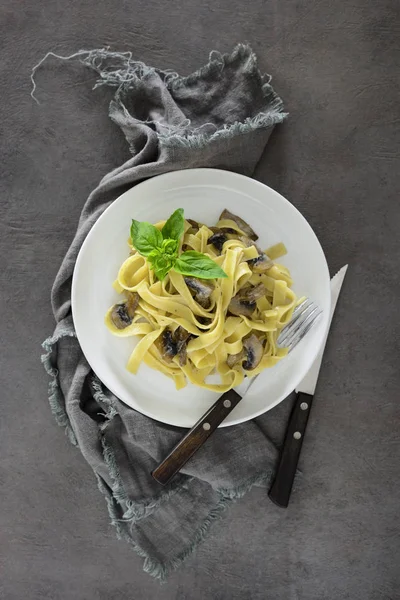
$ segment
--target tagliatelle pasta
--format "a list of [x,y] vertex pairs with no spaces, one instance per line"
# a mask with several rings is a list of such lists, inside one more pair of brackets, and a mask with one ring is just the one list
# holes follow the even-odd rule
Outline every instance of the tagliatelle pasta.
[[[203,253],[221,267],[227,276],[216,279],[203,279],[184,275],[171,268],[162,281],[157,279],[150,261],[134,249],[130,240],[130,254],[120,267],[114,286],[117,292],[125,296],[125,300],[109,309],[105,317],[106,326],[115,336],[140,338],[127,362],[127,370],[136,374],[142,362],[172,379],[179,390],[189,381],[198,386],[222,393],[240,384],[245,376],[251,377],[274,365],[286,355],[287,351],[278,347],[277,340],[281,329],[290,321],[297,299],[291,288],[292,282],[288,268],[273,261],[287,251],[283,244],[278,244],[263,252],[255,243],[256,235],[246,223],[225,210],[215,228],[188,220],[184,221],[184,233],[179,242],[179,253],[190,250]],[[209,383],[209,375],[219,374],[219,383]],[[165,221],[154,225],[158,231],[162,231]]]

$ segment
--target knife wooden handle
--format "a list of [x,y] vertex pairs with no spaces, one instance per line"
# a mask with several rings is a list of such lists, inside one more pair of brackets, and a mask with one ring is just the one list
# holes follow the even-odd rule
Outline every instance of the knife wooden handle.
[[180,470],[184,465],[204,443],[236,406],[242,398],[236,391],[232,389],[223,394],[199,420],[152,473],[153,478],[163,485],[167,484]]
[[269,497],[274,503],[283,508],[288,506],[292,488],[308,420],[313,400],[313,396],[305,393],[298,392],[293,409],[289,421],[279,462],[274,481],[269,492]]

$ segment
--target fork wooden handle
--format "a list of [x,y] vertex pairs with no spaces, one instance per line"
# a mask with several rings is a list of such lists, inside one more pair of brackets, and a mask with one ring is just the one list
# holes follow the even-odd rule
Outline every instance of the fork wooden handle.
[[242,398],[235,390],[231,389],[220,397],[212,406],[199,420],[185,436],[172,450],[169,454],[152,473],[153,478],[163,485],[167,484],[180,470],[184,465],[204,443],[236,406]]
[[274,503],[283,508],[288,506],[300,454],[313,399],[313,396],[305,393],[298,392],[292,413],[290,417],[280,458],[274,481],[269,492],[269,497]]

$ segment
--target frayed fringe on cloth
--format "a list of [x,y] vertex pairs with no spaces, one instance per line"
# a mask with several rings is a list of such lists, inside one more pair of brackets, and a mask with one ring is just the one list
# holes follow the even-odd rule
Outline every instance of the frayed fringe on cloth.
[[48,338],[43,342],[42,346],[45,352],[41,357],[41,361],[49,377],[48,392],[49,403],[53,414],[58,425],[63,427],[68,438],[74,446],[78,445],[77,440],[64,406],[63,395],[60,387],[57,368],[54,366],[52,358],[54,349],[59,340],[66,336],[76,338],[75,331],[65,331],[60,331],[52,337]]
[[[132,52],[112,52],[108,47],[90,50],[82,50],[67,56],[62,56],[50,51],[33,67],[31,74],[32,89],[31,96],[37,104],[41,104],[35,95],[37,88],[35,77],[38,70],[48,58],[52,57],[62,61],[78,60],[83,65],[95,71],[99,76],[93,88],[94,89],[104,86],[115,88],[116,92],[109,108],[109,116],[113,120],[119,111],[128,112],[122,101],[122,95],[134,86],[139,80],[155,74],[161,76],[166,87],[171,91],[195,84],[199,79],[221,73],[228,63],[245,56],[252,67],[256,69],[262,82],[262,91],[267,111],[229,125],[218,127],[214,124],[206,123],[197,128],[190,128],[191,123],[189,119],[181,124],[167,127],[163,124],[164,132],[158,134],[159,141],[164,147],[198,149],[203,148],[212,141],[269,127],[282,122],[288,114],[283,111],[283,102],[270,85],[271,75],[262,75],[258,70],[256,56],[248,45],[238,44],[231,54],[222,54],[215,50],[210,53],[208,63],[187,77],[183,77],[173,70],[161,70],[133,59]],[[204,129],[214,127],[214,133],[204,133]],[[147,121],[142,123],[150,125],[155,122]]]
[[234,502],[246,494],[253,486],[270,480],[271,473],[269,472],[256,476],[241,486],[236,490],[223,490],[219,491],[219,500],[216,505],[209,513],[201,525],[194,534],[190,544],[178,555],[174,559],[164,562],[162,562],[152,557],[141,547],[137,545],[127,531],[124,525],[124,521],[119,518],[118,513],[118,505],[114,498],[110,494],[107,487],[101,478],[97,476],[98,487],[105,497],[110,518],[112,524],[115,528],[118,539],[125,540],[140,557],[144,558],[143,571],[164,583],[171,572],[175,571],[189,556],[191,556],[204,539],[213,523],[221,518],[225,510]]

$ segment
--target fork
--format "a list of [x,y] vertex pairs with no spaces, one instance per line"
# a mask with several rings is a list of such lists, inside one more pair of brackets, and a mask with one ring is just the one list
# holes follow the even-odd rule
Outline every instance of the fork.
[[[237,405],[242,399],[258,376],[246,380],[234,389],[229,390],[220,396],[217,400],[197,422],[152,473],[153,478],[163,485],[167,484],[181,469],[188,460],[193,456]],[[313,326],[322,312],[314,302],[306,298],[294,309],[291,321],[282,329],[277,342],[278,347],[287,348],[290,353],[310,330]]]

